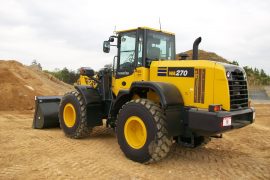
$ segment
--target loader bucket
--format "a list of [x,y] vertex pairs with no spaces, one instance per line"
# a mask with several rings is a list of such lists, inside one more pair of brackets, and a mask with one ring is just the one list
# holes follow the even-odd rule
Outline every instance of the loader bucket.
[[35,99],[35,112],[34,116],[33,123],[32,127],[35,129],[41,129],[46,128],[59,127],[59,121],[58,116],[59,108],[59,104],[61,100],[62,96],[36,96]]

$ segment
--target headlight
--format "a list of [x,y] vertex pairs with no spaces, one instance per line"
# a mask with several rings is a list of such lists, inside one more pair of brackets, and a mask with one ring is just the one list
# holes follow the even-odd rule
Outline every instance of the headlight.
[[231,72],[229,71],[227,71],[226,74],[227,79],[231,79]]

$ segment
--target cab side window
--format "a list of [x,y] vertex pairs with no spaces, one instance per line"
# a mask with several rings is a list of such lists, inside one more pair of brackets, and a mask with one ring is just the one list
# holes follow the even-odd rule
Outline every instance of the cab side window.
[[134,68],[135,54],[136,36],[136,32],[130,32],[122,34],[120,41],[121,41],[120,56],[119,70],[122,71],[128,71]]

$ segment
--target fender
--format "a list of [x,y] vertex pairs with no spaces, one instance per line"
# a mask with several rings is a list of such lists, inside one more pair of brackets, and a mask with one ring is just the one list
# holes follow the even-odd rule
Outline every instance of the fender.
[[98,90],[88,86],[83,86],[79,85],[81,86],[75,86],[75,88],[82,96],[86,104],[87,108],[87,121],[89,126],[92,127],[102,125],[102,119],[104,116],[104,109],[102,103],[101,97],[98,91]]
[[101,97],[98,91],[98,90],[88,86],[78,85],[79,86],[75,86],[75,88],[82,96],[86,104],[86,105],[93,104],[98,104],[102,102]]
[[145,88],[150,89],[156,92],[157,93],[159,97],[161,102],[162,108],[166,109],[169,106],[184,105],[182,96],[177,88],[177,87],[172,84],[161,82],[152,82],[144,81],[140,81],[138,82],[133,82],[130,89],[132,89],[129,91],[133,92],[140,88],[145,89]]
[[115,100],[113,100],[113,105],[112,112],[111,112],[114,117],[116,117],[118,112],[125,103],[131,100],[131,96],[132,97],[129,90],[120,90]]
[[130,92],[132,93],[143,89],[150,89],[157,93],[160,99],[162,108],[163,108],[165,113],[169,135],[174,136],[178,136],[184,132],[184,115],[185,117],[184,108],[184,104],[182,96],[177,87],[172,84],[161,82],[152,82],[142,81],[140,82],[136,82],[132,83]]

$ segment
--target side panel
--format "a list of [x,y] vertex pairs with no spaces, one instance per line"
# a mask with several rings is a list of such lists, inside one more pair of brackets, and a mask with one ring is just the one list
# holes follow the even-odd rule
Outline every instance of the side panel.
[[186,106],[194,106],[200,108],[208,108],[208,104],[213,104],[214,100],[213,99],[214,88],[213,84],[214,80],[214,68],[216,63],[211,61],[201,60],[184,60],[180,61],[176,60],[169,61],[156,61],[152,62],[150,69],[150,81],[167,82],[175,85],[181,93],[183,98],[184,104]]
[[131,85],[134,80],[134,73],[130,75],[125,77],[115,79],[117,78],[113,77],[112,82],[112,89],[113,93],[117,96],[120,90],[129,90]]
[[112,79],[112,90],[115,95],[116,96],[117,96],[120,90],[129,90],[131,86],[131,84],[135,81],[148,81],[149,79],[149,69],[144,67],[139,67],[134,70],[134,71],[131,75],[121,78],[117,78],[117,80],[114,76]]
[[215,69],[215,76],[214,85],[215,83],[214,90],[214,104],[221,104],[223,109],[230,111],[230,99],[229,90],[228,81],[225,75],[225,70],[224,66],[220,65],[221,64],[216,64]]

